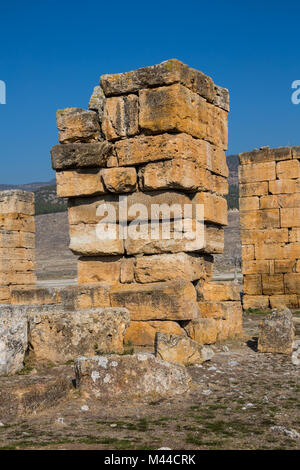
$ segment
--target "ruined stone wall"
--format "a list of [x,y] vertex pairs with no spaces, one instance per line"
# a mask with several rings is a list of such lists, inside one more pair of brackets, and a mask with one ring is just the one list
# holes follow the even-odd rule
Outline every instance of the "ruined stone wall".
[[23,191],[16,190],[14,191],[4,191],[0,192],[0,304],[6,304],[11,302],[11,289],[16,286],[31,286],[35,284],[36,280],[34,270],[35,248],[35,232],[34,209],[34,194]]
[[[105,283],[110,285],[109,297],[111,306],[129,308],[131,322],[126,334],[127,341],[139,345],[153,344],[156,330],[189,335],[200,342],[209,343],[241,332],[241,314],[238,287],[212,284],[211,280],[213,272],[213,254],[224,252],[224,227],[227,223],[227,206],[225,196],[228,192],[226,159],[229,101],[228,91],[214,84],[211,78],[174,59],[161,64],[122,74],[102,76],[91,98],[88,110],[69,108],[56,112],[60,144],[52,148],[52,164],[57,173],[57,196],[69,198],[70,248],[78,256],[78,283],[83,285]],[[176,238],[177,228],[175,214],[171,216],[172,239],[164,239],[161,230],[169,223],[162,214],[156,220],[160,235],[156,240],[150,231],[148,240],[127,237],[106,240],[98,236],[97,225],[103,216],[96,209],[108,203],[116,210],[116,230],[118,234],[124,227],[119,196],[127,196],[128,220],[125,225],[136,218],[134,204],[144,204],[140,214],[140,230],[149,230],[147,224],[154,204],[177,204],[181,210],[186,205],[204,205],[204,244]],[[192,227],[196,227],[200,222],[194,210],[189,220]],[[109,215],[108,228],[114,225],[114,217]]]
[[291,147],[272,149],[264,147],[259,150],[241,154],[239,172],[242,257],[244,280],[244,292],[243,305],[245,309],[252,308],[277,308],[283,306],[297,309],[300,305],[300,160],[300,147]]

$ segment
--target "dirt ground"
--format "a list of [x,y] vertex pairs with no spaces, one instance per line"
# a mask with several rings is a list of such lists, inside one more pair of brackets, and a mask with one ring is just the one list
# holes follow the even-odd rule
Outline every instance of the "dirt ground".
[[[300,432],[300,369],[293,365],[289,356],[257,353],[255,348],[259,321],[265,316],[261,314],[244,314],[244,337],[236,340],[215,346],[215,355],[212,360],[198,367],[188,367],[193,380],[193,385],[190,393],[170,399],[133,403],[124,400],[117,403],[104,403],[84,398],[75,388],[56,406],[50,407],[45,411],[29,414],[10,421],[0,415],[0,449],[94,449],[119,450],[158,449],[165,446],[174,450],[215,449],[300,449],[300,439],[286,434],[284,430]],[[68,376],[70,381],[74,378],[73,365],[53,367],[49,364],[48,369],[37,373]],[[281,426],[285,429],[273,429],[274,426]],[[13,379],[3,377],[0,381]],[[38,375],[34,370],[28,373]],[[294,315],[300,317],[300,311]]]

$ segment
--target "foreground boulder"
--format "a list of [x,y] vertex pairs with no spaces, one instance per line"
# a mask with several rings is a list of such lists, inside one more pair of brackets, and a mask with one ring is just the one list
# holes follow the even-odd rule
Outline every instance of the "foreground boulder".
[[174,396],[188,391],[191,379],[185,368],[179,365],[171,364],[156,358],[151,353],[138,353],[140,354],[119,356],[121,355],[100,356],[89,358],[85,357],[81,357],[77,359],[75,367],[76,375],[76,385],[82,393],[89,397],[98,398],[102,400],[127,399],[137,399]]
[[155,344],[155,355],[160,359],[170,362],[184,365],[199,364],[211,359],[214,354],[212,350],[209,346],[204,346],[183,335],[170,334],[158,332],[156,335]]
[[98,353],[122,353],[125,332],[130,322],[129,314],[128,310],[121,308],[102,308],[78,310],[65,310],[60,307],[50,306],[33,307],[28,314],[29,328],[29,335],[30,349],[36,361],[49,361],[57,364],[72,360],[79,355],[93,356]]
[[0,375],[12,374],[17,372],[23,368],[24,357],[27,347],[27,320],[23,307],[14,307],[7,305],[2,305],[0,308]]
[[258,351],[268,353],[274,353],[291,354],[293,349],[294,333],[293,317],[289,309],[286,309],[279,312],[275,311],[264,320],[260,324],[259,328]]

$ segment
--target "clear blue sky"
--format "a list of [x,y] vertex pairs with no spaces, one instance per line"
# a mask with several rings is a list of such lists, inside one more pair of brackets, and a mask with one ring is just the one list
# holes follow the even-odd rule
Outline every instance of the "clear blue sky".
[[240,1],[175,0],[129,1],[63,1],[13,1],[0,3],[0,80],[5,80],[7,87],[7,105],[0,105],[0,183],[22,183],[34,181],[46,181],[54,176],[50,164],[49,149],[58,142],[55,118],[56,109],[70,106],[87,107],[89,97],[101,74],[122,72],[157,63],[170,58],[177,58],[211,76],[217,84],[229,88],[231,97],[229,137],[229,153],[236,153],[260,146],[300,145],[300,105],[296,106],[291,103],[291,83],[300,78],[299,22],[300,2]]

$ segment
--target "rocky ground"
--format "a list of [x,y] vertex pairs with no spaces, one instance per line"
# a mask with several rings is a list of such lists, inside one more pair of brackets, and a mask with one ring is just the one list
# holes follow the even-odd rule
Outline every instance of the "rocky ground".
[[[102,403],[81,395],[73,386],[74,373],[72,363],[57,368],[49,364],[40,372],[27,366],[25,375],[0,378],[0,393],[5,388],[7,395],[6,403],[0,403],[0,449],[7,449],[157,449],[161,447],[178,449],[300,449],[300,369],[293,365],[289,356],[256,353],[256,342],[259,322],[265,315],[261,313],[251,313],[244,316],[245,337],[216,346],[214,358],[201,366],[188,368],[194,381],[190,393],[169,399],[140,402],[120,401],[116,403]],[[21,410],[18,417],[9,418],[10,403],[13,408],[34,381],[37,385],[27,402],[22,400],[27,413]],[[46,390],[45,401],[41,404],[40,393]],[[9,393],[10,387],[14,390],[14,399],[10,401]],[[295,312],[293,316],[300,317],[300,312]],[[40,375],[45,376],[41,382]]]

